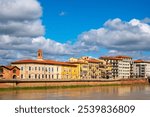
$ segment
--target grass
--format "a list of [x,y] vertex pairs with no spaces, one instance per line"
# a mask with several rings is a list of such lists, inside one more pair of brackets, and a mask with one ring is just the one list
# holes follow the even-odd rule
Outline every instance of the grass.
[[140,83],[136,83],[134,84],[106,84],[92,85],[72,85],[64,86],[66,85],[62,86],[45,86],[31,87],[21,87],[7,88],[0,88],[0,91],[5,91],[20,90],[38,90],[53,89],[60,89],[75,88],[80,88],[93,87],[108,86],[122,86],[137,85],[146,85],[142,83],[138,84]]

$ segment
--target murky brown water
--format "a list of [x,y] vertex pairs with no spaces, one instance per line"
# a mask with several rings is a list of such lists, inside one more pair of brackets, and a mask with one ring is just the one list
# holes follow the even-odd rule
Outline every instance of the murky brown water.
[[135,86],[111,86],[95,87],[83,88],[57,89],[39,90],[25,90],[7,91],[0,91],[0,99],[2,100],[6,99],[17,100],[122,100],[124,99],[129,100],[127,99],[134,100],[149,100],[150,98],[150,85],[137,85]]

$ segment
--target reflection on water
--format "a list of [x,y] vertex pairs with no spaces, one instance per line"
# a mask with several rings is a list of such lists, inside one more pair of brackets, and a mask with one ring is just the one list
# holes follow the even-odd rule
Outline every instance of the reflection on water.
[[133,99],[137,100],[135,99],[141,100],[139,99],[145,100],[143,99],[147,100],[150,99],[150,86],[148,85],[140,85],[142,86],[137,85],[135,86],[108,86],[98,87],[80,88],[61,89],[56,89],[38,90],[22,90],[4,91],[0,92],[0,98],[1,100],[6,99],[17,99],[21,100],[24,99],[24,100],[28,99],[33,100],[31,99],[38,100],[57,100],[55,99],[66,100],[102,100],[106,99],[111,100],[128,99],[132,100]]

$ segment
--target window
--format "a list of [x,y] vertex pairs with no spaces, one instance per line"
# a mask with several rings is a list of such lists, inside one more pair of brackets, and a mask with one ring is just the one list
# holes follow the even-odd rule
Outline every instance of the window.
[[52,67],[52,71],[53,73],[53,69]]
[[13,73],[16,73],[16,69],[15,70],[14,68]]
[[44,74],[42,74],[42,78],[44,78]]
[[29,71],[31,71],[31,67],[29,67]]
[[31,76],[29,73],[29,78],[30,80]]
[[47,75],[45,75],[46,80],[47,79]]
[[42,67],[42,71],[44,71],[44,67]]
[[0,68],[0,73],[3,73],[3,68]]
[[38,77],[40,80],[40,73]]
[[39,70],[40,72],[40,68],[39,66]]
[[21,67],[21,71],[23,71],[23,67]]
[[21,79],[23,79],[23,74],[21,74]]
[[37,78],[37,74],[35,74],[35,80]]
[[52,80],[54,77],[54,75],[52,75]]
[[57,68],[57,73],[58,71],[58,66]]
[[35,70],[37,70],[37,67],[35,67]]

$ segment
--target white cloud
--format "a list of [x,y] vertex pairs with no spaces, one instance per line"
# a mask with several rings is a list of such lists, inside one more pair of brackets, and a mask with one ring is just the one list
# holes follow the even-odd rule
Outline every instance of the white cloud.
[[80,35],[79,35],[78,39],[81,45],[84,43],[84,46],[90,46],[92,47],[93,45],[99,47],[97,48],[103,47],[109,49],[115,50],[132,51],[139,51],[150,50],[150,45],[149,47],[150,39],[150,25],[146,23],[141,22],[140,20],[134,19],[128,22],[122,21],[121,19],[117,18],[116,19],[110,20],[109,20],[106,22],[105,22],[104,26],[98,29],[92,29],[89,31],[85,32]]
[[[136,55],[136,52],[140,53],[142,51],[146,50],[150,50],[150,45],[149,47],[150,39],[150,31],[149,18],[142,20],[133,19],[128,22],[123,21],[118,18],[106,21],[103,26],[98,29],[92,29],[79,35],[77,40],[74,44],[68,43],[60,43],[53,40],[49,38],[47,39],[43,36],[45,32],[45,29],[40,18],[42,15],[42,8],[37,0],[0,0],[0,58],[0,64],[3,64],[11,62],[17,59],[21,59],[32,58],[36,57],[36,53],[37,49],[41,48],[46,54],[45,58],[62,58],[66,56],[76,56],[80,54],[85,54],[89,52],[98,52],[102,46],[102,48],[106,48],[110,50],[108,54],[122,53],[126,53]],[[66,14],[63,10],[60,14],[62,16]]]
[[36,52],[40,47],[45,52],[47,56],[45,57],[50,58],[52,58],[64,55],[70,55],[71,53],[69,48],[72,47],[67,44],[62,44],[51,39],[47,39],[43,36],[45,32],[44,26],[43,26],[40,18],[42,14],[42,9],[38,1],[36,0],[0,0],[0,64],[5,64],[13,61],[17,59],[21,59],[32,58],[36,57]]
[[67,14],[63,11],[62,10],[59,14],[59,16],[63,16]]
[[145,23],[150,23],[150,18],[147,17],[142,20],[141,21]]
[[51,39],[46,39],[43,37],[37,37],[39,38],[34,38],[32,41],[32,45],[36,46],[34,47],[38,49],[40,47],[47,53],[49,53],[53,55],[67,55],[71,54],[69,48],[71,48],[71,46],[67,44],[63,44],[55,41]]
[[1,7],[0,14],[0,20],[6,21],[19,20],[34,20],[38,18],[42,15],[42,9],[39,3],[39,2],[36,1],[38,0],[0,0],[0,9]]

